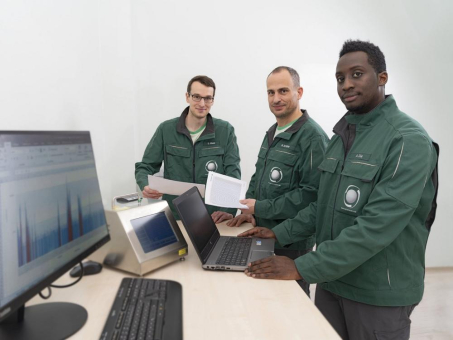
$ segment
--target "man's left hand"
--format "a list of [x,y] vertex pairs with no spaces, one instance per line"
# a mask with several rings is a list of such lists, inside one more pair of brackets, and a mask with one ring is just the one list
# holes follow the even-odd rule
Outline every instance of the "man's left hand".
[[246,199],[238,201],[240,202],[240,203],[247,206],[249,208],[247,209],[240,209],[243,213],[252,214],[256,213],[255,212],[255,207],[256,199]]
[[233,219],[233,215],[222,211],[216,211],[211,214],[211,216],[215,224],[220,223],[223,221]]
[[245,274],[254,278],[265,279],[295,280],[301,280],[302,278],[297,269],[295,265],[294,261],[287,257],[283,256],[272,256],[259,260],[255,261],[249,264],[247,269],[245,270]]

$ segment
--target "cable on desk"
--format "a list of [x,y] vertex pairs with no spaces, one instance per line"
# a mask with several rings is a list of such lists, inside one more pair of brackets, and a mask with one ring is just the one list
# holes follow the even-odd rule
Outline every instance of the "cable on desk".
[[49,294],[46,296],[43,295],[42,292],[39,292],[39,296],[44,299],[48,299],[51,297],[52,293],[51,288],[66,288],[74,285],[80,281],[84,275],[84,269],[83,264],[80,260],[79,265],[81,268],[81,273],[78,279],[75,281],[69,284],[65,285],[50,285],[47,287]]

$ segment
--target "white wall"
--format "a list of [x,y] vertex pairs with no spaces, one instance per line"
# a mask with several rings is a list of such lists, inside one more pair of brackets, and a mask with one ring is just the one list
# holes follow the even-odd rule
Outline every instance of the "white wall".
[[185,106],[184,94],[187,82],[194,75],[205,74],[213,78],[217,85],[216,102],[211,112],[215,116],[227,120],[235,126],[242,159],[243,179],[248,180],[253,173],[258,149],[265,131],[275,121],[267,106],[265,78],[275,66],[288,65],[299,71],[305,92],[300,105],[331,135],[332,126],[346,112],[336,93],[334,71],[342,43],[349,38],[369,40],[380,46],[386,56],[389,76],[386,92],[394,94],[400,108],[421,122],[436,141],[441,144],[439,206],[438,215],[427,249],[427,266],[453,266],[453,253],[448,241],[453,239],[453,228],[449,225],[453,218],[453,180],[448,177],[453,163],[449,157],[453,142],[450,133],[453,121],[446,101],[452,90],[453,69],[452,26],[448,23],[453,16],[453,1],[317,1],[289,0],[281,3],[265,0],[216,2],[196,0],[189,1],[101,0],[46,1],[2,0],[0,4],[0,97],[1,129],[91,130],[104,204],[108,206],[112,196],[135,191],[134,162],[139,161],[148,142],[158,124],[162,121],[179,115]]

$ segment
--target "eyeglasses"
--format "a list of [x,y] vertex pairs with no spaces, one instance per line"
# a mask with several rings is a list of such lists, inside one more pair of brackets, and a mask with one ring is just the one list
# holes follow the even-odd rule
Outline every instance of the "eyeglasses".
[[195,102],[200,102],[203,98],[205,103],[209,104],[213,103],[214,99],[215,98],[210,96],[204,97],[203,97],[197,94],[190,94],[189,92],[189,94]]

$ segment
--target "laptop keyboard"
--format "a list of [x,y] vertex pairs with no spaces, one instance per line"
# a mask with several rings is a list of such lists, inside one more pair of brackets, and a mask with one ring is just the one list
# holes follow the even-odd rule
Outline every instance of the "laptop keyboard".
[[[165,321],[165,308],[167,296],[167,281],[140,278],[136,279],[125,278],[121,285],[110,313],[111,317],[109,316],[100,339],[111,340],[126,340],[130,339],[143,340],[162,339],[163,328]],[[177,298],[181,299],[181,295]]]
[[241,266],[245,266],[250,250],[252,243],[252,238],[229,238],[224,245],[218,258],[217,259],[216,264],[223,265]]

